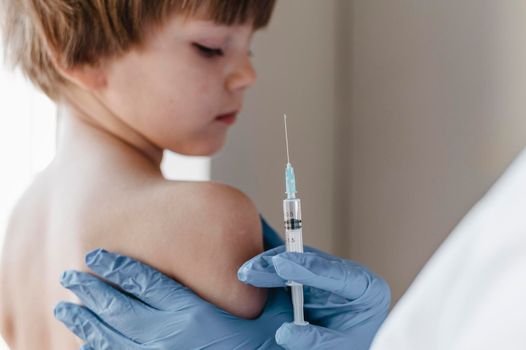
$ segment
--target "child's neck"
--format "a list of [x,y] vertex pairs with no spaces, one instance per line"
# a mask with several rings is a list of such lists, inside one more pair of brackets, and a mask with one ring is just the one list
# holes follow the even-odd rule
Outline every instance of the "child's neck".
[[[57,141],[58,145],[56,158],[63,158],[68,159],[72,157],[86,156],[94,152],[118,155],[128,158],[132,157],[142,164],[160,172],[160,165],[162,158],[163,150],[154,145],[137,132],[113,115],[99,115],[95,117],[86,113],[76,106],[63,102],[58,104],[58,133]],[[93,115],[97,113],[95,109]]]

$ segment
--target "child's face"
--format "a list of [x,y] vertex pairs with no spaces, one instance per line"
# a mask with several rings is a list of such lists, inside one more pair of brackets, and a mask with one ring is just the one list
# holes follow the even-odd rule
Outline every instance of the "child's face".
[[190,155],[209,155],[220,149],[224,142],[229,124],[216,117],[228,113],[237,112],[241,109],[246,88],[254,84],[256,77],[254,69],[250,61],[249,52],[253,29],[251,23],[233,26],[218,25],[210,21],[194,18],[185,20],[180,16],[172,16],[160,30],[154,31],[146,37],[144,46],[139,49],[132,49],[124,55],[110,62],[105,69],[107,84],[98,93],[101,100],[113,113],[160,148]]

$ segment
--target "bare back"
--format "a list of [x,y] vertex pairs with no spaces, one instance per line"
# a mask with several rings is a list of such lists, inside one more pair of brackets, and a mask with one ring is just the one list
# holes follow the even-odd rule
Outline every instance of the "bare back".
[[[89,250],[100,247],[126,254],[148,263],[186,284],[203,296],[230,311],[244,314],[246,310],[236,310],[238,304],[252,305],[252,310],[260,310],[264,302],[264,294],[248,286],[231,287],[239,264],[261,250],[261,231],[257,225],[250,221],[246,242],[252,242],[239,252],[234,260],[225,259],[224,272],[211,271],[218,265],[218,261],[207,261],[205,255],[209,253],[196,251],[195,247],[210,243],[217,247],[219,241],[209,240],[211,236],[223,241],[218,221],[227,213],[220,210],[203,217],[201,200],[218,185],[166,181],[160,177],[141,171],[125,172],[127,164],[92,164],[88,161],[81,164],[47,170],[39,176],[20,200],[12,215],[5,242],[2,265],[2,311],[6,317],[6,339],[14,350],[37,349],[78,349],[81,342],[53,317],[53,307],[61,300],[77,301],[59,282],[61,273],[68,269],[84,270],[84,256]],[[208,280],[218,275],[215,287],[225,285],[224,290],[207,290]],[[225,220],[246,223],[246,218],[232,216]],[[247,301],[239,304],[239,298]]]
[[[59,283],[61,271],[68,268],[81,269],[83,265],[81,244],[71,232],[74,228],[65,233],[66,221],[62,225],[57,221],[69,214],[64,209],[58,216],[51,204],[51,197],[46,184],[49,181],[39,178],[23,196],[12,215],[6,238],[3,252],[2,271],[3,304],[9,326],[6,340],[13,349],[71,349],[78,348],[80,343],[57,322],[53,321],[53,305],[59,300],[76,301]],[[64,226],[57,230],[57,226]]]

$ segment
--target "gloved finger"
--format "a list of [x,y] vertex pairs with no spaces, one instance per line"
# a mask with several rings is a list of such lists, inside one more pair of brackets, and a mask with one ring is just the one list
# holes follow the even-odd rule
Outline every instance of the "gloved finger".
[[146,310],[147,306],[122,293],[96,277],[87,273],[70,270],[63,273],[61,279],[61,284],[66,288],[72,291],[80,300],[83,304],[105,322],[122,332],[126,333],[127,318],[136,318],[140,311]]
[[286,285],[284,280],[276,273],[274,266],[272,262],[272,257],[285,251],[286,247],[282,245],[263,252],[247,261],[238,269],[237,276],[240,281],[257,287],[264,288],[282,287]]
[[343,334],[337,331],[313,325],[297,325],[293,323],[284,323],[277,331],[275,335],[275,339],[278,345],[288,350],[293,350],[314,349],[321,350],[328,349],[332,350],[337,349],[353,349],[352,344],[349,344],[349,340],[344,338]]
[[356,299],[363,295],[376,277],[372,273],[362,266],[349,260],[337,259],[329,259],[316,253],[310,252],[300,253],[284,252],[272,257],[272,261],[277,274],[284,280],[291,280],[312,287],[331,292],[342,297],[352,300]]
[[195,301],[196,295],[189,289],[151,267],[126,256],[121,255],[101,249],[96,249],[87,254],[85,260],[88,267],[98,275],[111,282],[117,285],[125,291],[133,295],[145,303],[157,309],[164,310],[176,310],[184,307],[191,301]]
[[[238,270],[238,279],[242,282],[261,288],[270,288],[286,286],[286,281],[278,275],[272,262],[272,257],[286,251],[286,247],[283,245],[279,246],[261,253],[244,263]],[[325,256],[327,259],[336,258],[310,247],[306,246],[304,248],[305,252],[314,252],[320,255]]]
[[116,345],[120,345],[127,349],[135,349],[137,344],[111,329],[106,325],[84,306],[66,302],[60,302],[55,308],[54,312],[55,318],[63,323],[76,335],[88,344],[91,348],[100,349],[108,349],[115,348]]
[[80,350],[96,350],[90,346],[91,345],[85,344],[81,346]]

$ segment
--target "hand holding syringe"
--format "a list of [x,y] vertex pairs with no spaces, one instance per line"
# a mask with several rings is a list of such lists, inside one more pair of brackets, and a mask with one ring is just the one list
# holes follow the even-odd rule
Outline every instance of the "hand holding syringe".
[[[302,228],[301,203],[299,198],[296,197],[296,188],[294,171],[290,161],[289,155],[288,138],[286,119],[286,115],[284,115],[287,156],[287,163],[285,173],[285,180],[287,197],[283,202],[284,220],[286,240],[286,250],[289,252],[296,252],[303,253]],[[303,308],[304,302],[303,285],[289,280],[287,284],[292,288],[292,298],[294,314],[294,323],[298,325],[307,325],[304,319],[304,312]]]

